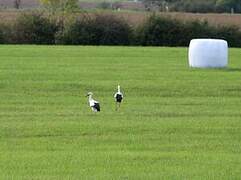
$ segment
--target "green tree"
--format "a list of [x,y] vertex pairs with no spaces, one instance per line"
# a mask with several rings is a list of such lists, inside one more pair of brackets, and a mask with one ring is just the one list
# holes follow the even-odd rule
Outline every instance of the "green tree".
[[241,11],[241,0],[207,0],[203,1],[197,0],[141,0],[145,5],[147,9],[153,9],[153,8],[157,9],[157,8],[162,11],[165,11],[167,6],[169,11],[174,11],[195,12],[207,13],[208,12],[231,12],[232,10],[236,13],[240,13]]
[[15,0],[14,3],[14,7],[17,9],[19,9],[21,4],[21,0]]
[[40,0],[41,4],[48,9],[54,12],[59,11],[73,11],[77,9],[78,7],[78,0]]
[[216,3],[217,10],[223,12],[223,11],[228,12],[230,12],[232,10],[237,13],[237,12],[241,12],[241,1],[239,0],[217,0]]
[[172,1],[169,0],[142,0],[142,1],[144,4],[146,8],[146,9],[153,10],[153,9],[155,10],[164,11],[168,11],[168,3]]

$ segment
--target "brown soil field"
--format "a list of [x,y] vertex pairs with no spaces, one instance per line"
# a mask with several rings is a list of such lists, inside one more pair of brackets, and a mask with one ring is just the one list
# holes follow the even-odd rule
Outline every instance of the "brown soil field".
[[164,13],[168,16],[175,17],[173,18],[180,19],[186,21],[194,20],[196,19],[203,20],[207,20],[210,24],[215,26],[224,25],[235,25],[239,27],[241,30],[241,14],[208,14],[190,13]]
[[[208,21],[211,25],[216,26],[233,25],[238,26],[241,30],[241,14],[206,14],[186,13],[177,13],[172,12],[168,13],[156,13],[162,16],[169,17],[180,20],[185,21],[199,20],[204,21],[204,20]],[[137,24],[137,25],[142,22],[153,13],[142,12],[142,13],[123,12],[119,12],[118,15],[122,17],[134,25]]]

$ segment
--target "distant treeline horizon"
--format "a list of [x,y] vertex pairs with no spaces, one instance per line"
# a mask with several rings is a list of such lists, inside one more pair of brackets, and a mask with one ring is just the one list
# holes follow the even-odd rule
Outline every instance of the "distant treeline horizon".
[[172,12],[181,12],[204,13],[241,13],[241,0],[207,0],[203,1],[197,0],[111,0],[100,0],[102,1],[94,0],[90,1],[86,0],[0,0],[0,8],[4,9],[5,8],[14,8],[18,9],[25,8],[39,8],[42,2],[51,2],[48,4],[56,4],[56,2],[60,2],[60,4],[64,4],[69,1],[75,2],[79,9],[106,9],[119,10],[124,9],[140,11],[150,11],[167,12],[165,11]]
[[198,0],[139,0],[142,2],[148,7],[151,9],[152,8],[159,7],[161,11],[174,11],[185,12],[204,13],[208,13],[212,12],[221,13],[241,13],[241,1],[239,0],[202,0],[204,1]]

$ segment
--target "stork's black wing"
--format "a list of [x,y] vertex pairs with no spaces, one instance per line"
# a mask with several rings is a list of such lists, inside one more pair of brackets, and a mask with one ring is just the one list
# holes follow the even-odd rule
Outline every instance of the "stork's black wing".
[[116,97],[116,102],[117,102],[121,103],[123,98],[121,94],[117,94]]
[[93,108],[97,110],[99,113],[100,109],[100,104],[98,103],[94,103],[94,104]]

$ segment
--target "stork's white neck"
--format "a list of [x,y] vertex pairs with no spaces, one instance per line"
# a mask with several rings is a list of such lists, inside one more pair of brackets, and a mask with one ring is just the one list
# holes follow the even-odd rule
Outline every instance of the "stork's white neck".
[[89,101],[93,100],[92,95],[89,95]]
[[120,86],[118,84],[118,93],[120,93]]

